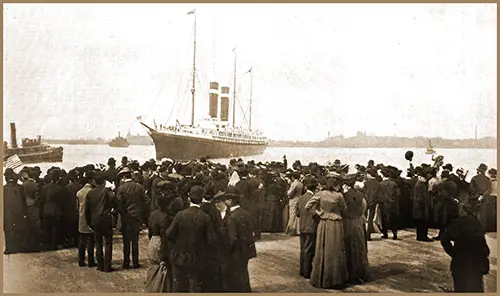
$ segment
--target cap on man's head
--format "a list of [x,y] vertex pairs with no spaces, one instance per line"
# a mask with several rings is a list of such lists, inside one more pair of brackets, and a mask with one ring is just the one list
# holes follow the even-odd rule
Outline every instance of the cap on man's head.
[[481,163],[477,169],[479,171],[486,172],[488,168],[486,164],[482,163]]

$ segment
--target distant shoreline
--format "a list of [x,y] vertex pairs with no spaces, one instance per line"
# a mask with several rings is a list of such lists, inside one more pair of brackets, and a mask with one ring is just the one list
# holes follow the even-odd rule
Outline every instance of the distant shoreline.
[[[353,149],[360,148],[409,148],[407,147],[426,149],[428,146],[428,139],[421,137],[415,138],[383,137],[359,136],[347,138],[340,136],[339,137],[329,138],[322,141],[281,141],[269,140],[269,147],[304,148],[349,148]],[[497,149],[497,139],[492,137],[477,139],[453,139],[431,138],[432,146],[437,149]],[[50,144],[83,145],[107,145],[108,141],[101,139],[44,139],[43,142]],[[131,141],[130,145],[151,146],[153,145],[147,141]],[[138,138],[142,138],[140,135]]]

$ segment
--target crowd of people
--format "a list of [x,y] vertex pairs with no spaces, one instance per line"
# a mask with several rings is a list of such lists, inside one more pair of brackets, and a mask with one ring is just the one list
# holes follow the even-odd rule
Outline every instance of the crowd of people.
[[[142,229],[147,229],[149,241],[147,249],[148,265],[146,292],[251,292],[247,262],[258,255],[255,245],[263,232],[281,232],[300,237],[300,275],[310,280],[311,285],[320,288],[333,288],[370,281],[367,245],[375,233],[380,232],[382,239],[398,239],[398,230],[416,227],[416,240],[426,242],[439,240],[452,259],[451,267],[455,291],[483,292],[483,276],[489,272],[489,250],[485,240],[485,231],[496,231],[496,170],[481,163],[470,182],[466,182],[466,173],[460,168],[454,172],[451,164],[445,164],[442,155],[433,159],[435,163],[412,166],[413,153],[409,150],[404,157],[410,162],[404,178],[399,168],[369,161],[367,165],[355,165],[355,173],[339,160],[323,165],[316,163],[302,164],[297,160],[289,167],[285,156],[281,162],[244,162],[240,159],[231,159],[228,166],[203,159],[182,162],[170,159],[150,160],[142,164],[124,157],[118,167],[113,157],[108,160],[107,166],[90,164],[67,171],[56,167],[50,168],[42,179],[39,167],[24,167],[18,175],[11,169],[5,169],[4,212],[5,254],[78,247],[78,266],[96,267],[103,272],[113,271],[111,256],[114,231],[121,232],[123,240],[123,268],[139,268],[139,237]],[[428,238],[428,228],[440,229],[437,237]]]

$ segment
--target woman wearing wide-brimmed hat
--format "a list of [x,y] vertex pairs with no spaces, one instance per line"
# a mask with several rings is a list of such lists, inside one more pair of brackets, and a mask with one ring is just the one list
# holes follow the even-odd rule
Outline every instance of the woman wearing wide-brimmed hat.
[[337,173],[328,173],[325,188],[314,195],[306,205],[306,209],[314,209],[319,219],[316,241],[316,247],[311,276],[310,281],[313,286],[320,288],[332,288],[341,286],[347,281],[348,277],[346,262],[346,250],[344,236],[344,229],[342,217],[346,208],[345,200],[340,192],[342,181],[341,176]]
[[364,213],[367,206],[363,192],[355,187],[355,184],[357,175],[346,175],[344,180],[345,188],[344,196],[346,204],[346,210],[343,218],[347,260],[348,280],[350,283],[357,284],[361,284],[368,280],[369,276],[369,266],[365,224],[366,220]]
[[177,212],[183,209],[182,200],[177,196],[175,183],[167,181],[162,181],[157,184],[156,189],[157,203],[158,207],[150,214],[148,225],[148,235],[150,239],[147,250],[149,265],[146,280],[146,292],[158,293],[171,292],[172,284],[172,268],[169,256],[170,254],[170,248],[166,236],[166,231],[172,222]]

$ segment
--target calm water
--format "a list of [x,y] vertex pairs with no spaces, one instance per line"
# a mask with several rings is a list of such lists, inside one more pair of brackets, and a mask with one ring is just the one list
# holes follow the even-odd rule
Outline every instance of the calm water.
[[[415,154],[413,162],[415,166],[423,162],[432,163],[430,155],[426,155],[423,148],[411,148],[407,149],[395,148],[361,148],[357,149],[335,148],[296,148],[268,147],[262,155],[247,157],[241,157],[246,161],[252,159],[256,161],[281,161],[283,155],[286,155],[290,166],[295,160],[300,160],[303,165],[312,162],[324,163],[338,159],[353,166],[357,163],[365,165],[371,158],[377,163],[389,164],[404,169],[408,164],[404,157],[406,150],[412,150]],[[115,148],[104,145],[62,145],[64,149],[63,163],[53,164],[44,163],[38,164],[44,173],[52,164],[67,169],[91,163],[106,163],[109,157],[114,157],[120,164],[121,157],[125,156],[141,162],[155,157],[154,146],[130,146],[126,148]],[[470,171],[469,178],[480,163],[484,163],[491,167],[497,167],[497,154],[496,149],[437,149],[436,151],[445,158],[445,163],[451,163],[456,167],[461,167]],[[217,162],[228,163],[229,159],[216,159]]]

